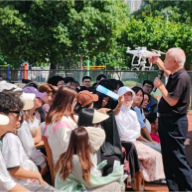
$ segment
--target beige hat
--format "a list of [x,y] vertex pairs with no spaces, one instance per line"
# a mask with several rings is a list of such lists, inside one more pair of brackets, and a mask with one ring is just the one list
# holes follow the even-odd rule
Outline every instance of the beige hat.
[[104,114],[99,112],[96,110],[94,110],[93,119],[92,123],[95,124],[102,122],[110,117],[109,116],[109,115]]
[[91,151],[92,153],[96,153],[104,142],[105,140],[105,136],[106,138],[105,132],[104,130],[100,128],[90,127],[84,127],[86,130],[88,134],[89,138],[89,142],[91,147]]
[[23,92],[20,97],[20,98],[22,101],[24,105],[23,110],[29,110],[33,108],[34,106],[34,100],[36,96],[35,94],[31,93],[27,93]]

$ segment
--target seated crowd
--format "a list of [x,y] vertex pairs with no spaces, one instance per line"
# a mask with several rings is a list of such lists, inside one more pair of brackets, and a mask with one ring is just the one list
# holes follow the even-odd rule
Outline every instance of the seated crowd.
[[[0,191],[70,191],[121,191],[126,177],[125,172],[130,175],[132,188],[136,189],[136,181],[143,188],[143,180],[148,182],[157,181],[161,181],[165,178],[161,153],[160,140],[158,134],[158,119],[157,114],[158,100],[151,95],[152,90],[154,86],[152,81],[148,80],[144,81],[142,87],[136,86],[132,88],[123,85],[121,81],[113,79],[108,79],[102,74],[97,77],[96,82],[91,87],[91,77],[87,76],[83,77],[81,86],[71,77],[52,76],[47,82],[40,85],[29,80],[24,80],[18,86],[4,80],[0,81],[0,145],[1,149],[0,156]],[[50,180],[50,168],[47,161],[47,156],[42,137],[46,137],[51,150],[54,169],[54,184]],[[120,95],[118,101],[96,91],[98,84]],[[124,166],[127,162],[129,166]]]

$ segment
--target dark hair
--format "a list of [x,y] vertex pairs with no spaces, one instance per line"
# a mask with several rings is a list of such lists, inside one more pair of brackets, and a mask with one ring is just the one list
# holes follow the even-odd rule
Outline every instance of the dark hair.
[[149,122],[155,124],[155,122],[157,118],[157,113],[150,113],[146,116],[146,120],[147,118]]
[[140,90],[142,92],[143,98],[143,99],[140,105],[141,106],[143,102],[144,98],[144,92],[142,88],[137,86],[135,86],[131,89],[137,94]]
[[56,164],[55,168],[55,172],[56,174],[59,170],[59,175],[64,182],[72,171],[73,165],[73,155],[77,154],[76,155],[78,156],[80,165],[82,170],[82,177],[85,181],[90,182],[90,174],[93,164],[91,160],[90,153],[90,149],[88,133],[84,127],[80,127],[78,128],[73,130],[71,134],[67,151],[62,154]]
[[96,82],[91,86],[95,87],[99,84]]
[[2,112],[7,115],[8,115],[10,111],[19,111],[19,112],[21,111],[23,107],[23,103],[17,95],[12,92],[13,93],[9,92],[5,93],[4,92],[0,92],[0,112]]
[[89,76],[85,76],[82,78],[82,82],[86,79],[90,79],[91,81],[91,77]]
[[143,83],[143,87],[146,83],[152,86],[153,89],[154,86],[153,81],[149,80],[144,80]]
[[97,102],[94,102],[94,107],[95,109],[99,109],[102,108],[103,99],[106,97],[109,97],[99,92],[96,92],[96,94],[97,94],[99,98]]
[[79,116],[78,123],[77,122],[78,126],[83,126],[87,127],[89,126],[93,126],[92,120],[93,122],[94,109],[90,109],[84,108],[79,112]]
[[79,87],[80,85],[78,81],[77,81],[75,81],[75,85],[76,83]]
[[78,93],[82,91],[87,90],[87,87],[83,86],[78,86],[76,89],[76,90]]
[[31,80],[27,79],[22,79],[22,83],[26,83],[25,84],[32,82]]
[[123,82],[119,80],[115,80],[117,81],[117,85],[119,85],[119,88],[124,86]]
[[97,76],[96,81],[100,81],[102,79],[100,78],[105,78],[106,80],[106,76],[103,74],[101,74]]
[[111,90],[112,92],[114,87],[112,82],[108,79],[105,79],[101,81],[100,80],[99,85],[101,85],[110,90]]
[[77,115],[82,109],[87,108],[89,108],[93,102],[92,102],[87,105],[83,107],[81,105],[78,101],[76,105],[75,106],[74,111]]
[[112,91],[116,90],[117,88],[117,80],[115,79],[109,79],[109,80],[112,84]]
[[58,82],[60,81],[64,81],[64,78],[60,76],[53,76],[49,78],[47,82],[49,84],[53,84],[51,85],[57,86]]
[[73,102],[77,95],[77,93],[76,91],[65,86],[61,86],[55,95],[55,98],[47,115],[46,120],[46,124],[50,124],[54,122],[54,121],[57,122],[61,120],[62,116],[71,116],[72,120],[73,118],[72,113],[74,112],[72,111],[71,110],[71,106]]
[[24,86],[24,88],[27,87],[33,87],[37,89],[38,89],[38,85],[36,83],[32,82],[29,83]]
[[150,100],[150,96],[147,92],[143,91],[144,95],[147,95]]
[[91,87],[87,87],[87,90],[90,92],[95,93],[96,91],[96,87],[92,86]]
[[76,82],[74,78],[72,77],[66,77],[65,76],[64,81],[66,84],[70,82],[76,83],[74,82]]

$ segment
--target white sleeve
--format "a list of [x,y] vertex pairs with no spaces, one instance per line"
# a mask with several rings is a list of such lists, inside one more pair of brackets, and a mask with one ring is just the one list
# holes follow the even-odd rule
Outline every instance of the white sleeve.
[[44,164],[45,164],[46,167],[44,156],[43,158],[41,151],[40,153],[40,151],[39,149],[38,151],[34,145],[34,142],[30,131],[28,123],[25,121],[24,121],[21,126],[18,130],[18,135],[20,139],[26,153],[28,157],[36,163],[36,165],[40,166]]
[[127,125],[129,124],[129,120],[126,121],[126,122],[122,119],[117,116],[115,117],[116,119],[116,121],[118,129],[119,135],[121,140],[126,141],[133,141],[137,139],[140,135],[141,134],[140,131],[140,125],[138,120],[137,117],[136,113],[132,115],[133,121],[134,121],[134,125],[129,126],[129,129]]
[[10,175],[7,170],[4,159],[3,158],[1,152],[0,153],[0,191],[8,191],[12,189],[14,187],[15,187],[16,184],[12,179]]
[[20,147],[19,144],[16,139],[14,134],[12,133],[8,133],[4,136],[3,141],[2,154],[6,164],[7,169],[16,168],[16,167],[20,167],[20,163],[19,148]]

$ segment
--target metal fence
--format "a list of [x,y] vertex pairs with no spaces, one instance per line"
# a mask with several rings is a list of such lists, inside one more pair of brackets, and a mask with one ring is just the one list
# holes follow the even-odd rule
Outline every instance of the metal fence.
[[[7,71],[9,70],[0,70],[0,74],[5,78],[11,77],[9,78],[14,82],[21,82],[21,80],[24,76],[24,72],[26,74],[28,79],[39,82],[40,83],[47,82],[47,80],[51,77],[55,75],[59,75],[63,77],[71,76],[72,77],[81,84],[82,80],[82,77],[86,75],[91,77],[92,79],[92,84],[96,81],[96,77],[100,74],[105,74],[108,79],[116,79],[120,80],[127,86],[132,87],[136,85],[138,86],[142,86],[142,82],[147,79],[150,80],[154,81],[155,77],[157,77],[158,73],[158,71],[135,71],[115,70],[106,70],[108,71],[102,70],[89,70],[91,71],[83,70],[75,70],[68,69],[70,70],[30,70],[26,71],[14,70]],[[189,76],[190,74],[191,80],[191,103],[190,108],[192,111],[192,71],[188,71]],[[158,89],[154,94],[157,98],[161,98],[161,94]],[[165,83],[165,78],[163,77],[162,81]]]

